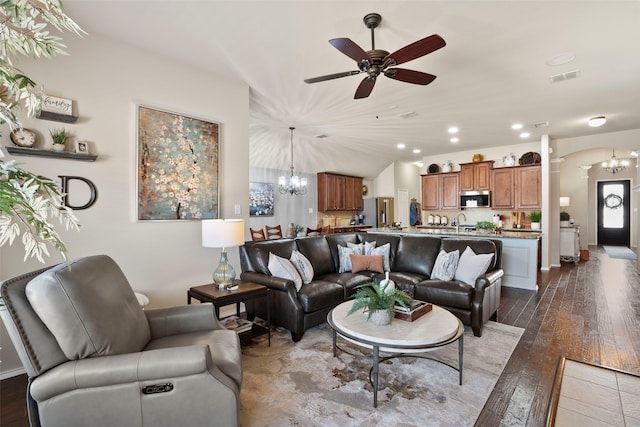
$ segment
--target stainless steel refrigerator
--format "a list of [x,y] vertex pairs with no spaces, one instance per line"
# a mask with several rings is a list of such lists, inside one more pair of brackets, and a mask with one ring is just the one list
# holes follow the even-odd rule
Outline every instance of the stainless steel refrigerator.
[[365,216],[365,223],[371,223],[372,226],[379,227],[391,226],[395,220],[394,219],[394,199],[390,197],[380,197],[378,198],[369,198],[363,200],[363,210],[362,212]]

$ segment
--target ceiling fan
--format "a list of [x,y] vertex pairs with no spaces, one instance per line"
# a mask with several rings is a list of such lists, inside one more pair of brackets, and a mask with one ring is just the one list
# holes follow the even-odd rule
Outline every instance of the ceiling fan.
[[377,78],[381,73],[390,78],[404,82],[422,85],[426,85],[432,82],[436,76],[422,72],[400,68],[395,68],[395,66],[426,55],[445,46],[445,42],[437,33],[417,41],[398,50],[391,54],[387,51],[375,48],[374,30],[380,23],[382,19],[381,14],[371,13],[362,18],[365,24],[371,31],[372,50],[365,51],[349,38],[339,38],[328,40],[334,47],[357,62],[358,70],[337,73],[313,78],[305,79],[305,83],[314,83],[363,73],[367,73],[355,92],[354,100],[368,97],[372,91]]

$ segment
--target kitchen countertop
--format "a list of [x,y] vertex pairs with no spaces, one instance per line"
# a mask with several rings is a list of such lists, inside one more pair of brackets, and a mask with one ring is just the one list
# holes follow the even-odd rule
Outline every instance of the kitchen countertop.
[[454,236],[483,237],[503,239],[538,239],[542,236],[542,232],[526,231],[508,231],[504,230],[500,233],[496,233],[492,231],[479,230],[473,231],[456,231],[455,227],[437,228],[426,228],[404,227],[400,229],[390,228],[375,228],[367,229],[366,232],[397,234]]

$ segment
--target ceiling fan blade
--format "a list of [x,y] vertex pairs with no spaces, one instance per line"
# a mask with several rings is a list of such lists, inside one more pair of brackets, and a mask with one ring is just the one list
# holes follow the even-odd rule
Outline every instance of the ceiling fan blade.
[[353,70],[355,71],[350,71],[332,74],[306,79],[303,81],[306,83],[313,83],[325,81],[338,78],[345,77],[358,74],[362,72],[358,70]]
[[445,41],[439,35],[434,34],[404,47],[388,55],[384,58],[383,63],[393,59],[394,63],[390,65],[398,65],[423,56],[441,48],[446,45]]
[[369,77],[365,77],[358,87],[355,94],[354,99],[360,99],[368,97],[372,91],[376,81],[376,77],[372,78],[368,76]]
[[364,60],[371,61],[370,55],[354,42],[348,38],[337,38],[329,40],[329,43],[333,45],[337,49],[354,60],[359,63]]
[[385,71],[384,73],[387,77],[404,82],[422,85],[427,85],[437,78],[435,75],[430,74],[412,70],[397,68],[392,68]]

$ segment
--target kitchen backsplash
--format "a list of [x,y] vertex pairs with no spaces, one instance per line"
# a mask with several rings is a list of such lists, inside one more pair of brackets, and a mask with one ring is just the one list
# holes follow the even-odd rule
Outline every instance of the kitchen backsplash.
[[466,218],[460,217],[460,224],[465,225],[474,225],[480,221],[493,221],[493,215],[504,215],[503,228],[515,228],[514,224],[518,223],[522,225],[522,228],[530,228],[531,222],[529,216],[530,212],[500,211],[483,208],[468,208],[461,211],[422,211],[422,225],[428,225],[428,219],[429,215],[438,215],[447,217],[447,224],[451,225],[453,220],[459,212],[463,212]]

